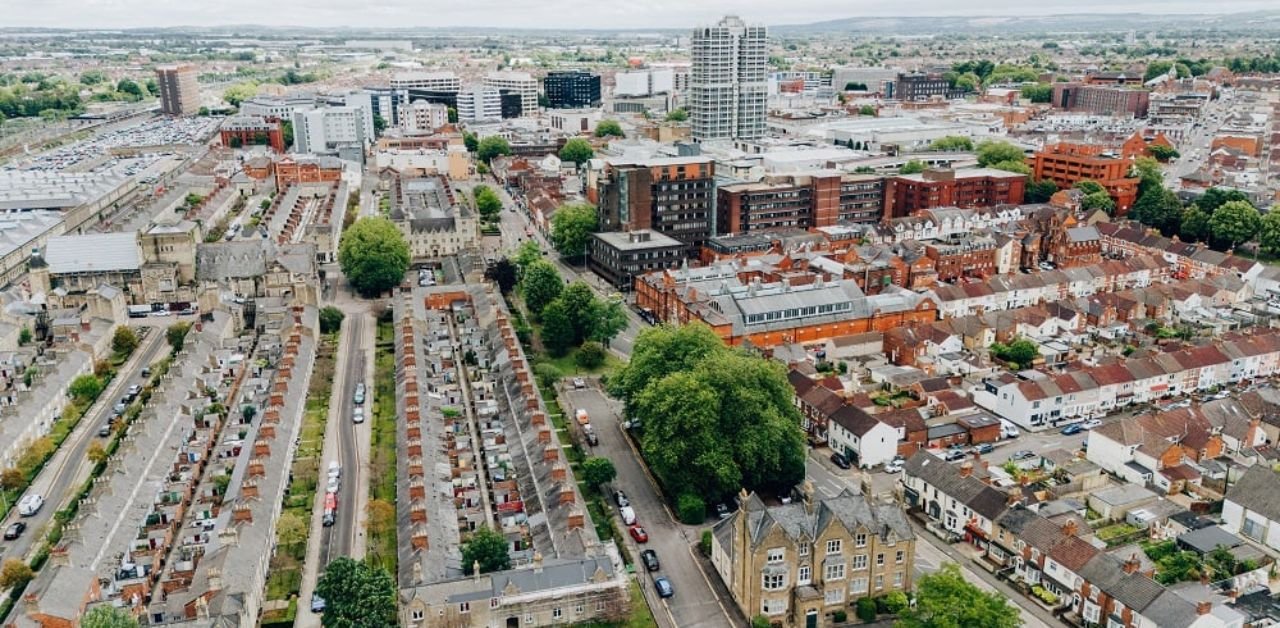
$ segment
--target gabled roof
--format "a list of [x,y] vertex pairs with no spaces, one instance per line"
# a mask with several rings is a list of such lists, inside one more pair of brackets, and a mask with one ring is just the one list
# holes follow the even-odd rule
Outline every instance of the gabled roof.
[[1260,514],[1272,521],[1280,521],[1280,475],[1264,464],[1258,464],[1249,468],[1244,475],[1229,488],[1225,499],[1249,510]]

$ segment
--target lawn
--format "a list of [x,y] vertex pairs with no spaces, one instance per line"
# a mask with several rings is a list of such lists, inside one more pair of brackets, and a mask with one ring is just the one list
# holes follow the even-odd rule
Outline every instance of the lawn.
[[564,356],[556,358],[544,353],[538,353],[534,359],[535,364],[540,363],[551,364],[565,376],[586,375],[596,375],[611,372],[623,366],[623,361],[611,352],[607,353],[604,365],[591,369],[585,369],[576,364],[577,346]]
[[[374,381],[375,387],[371,434],[372,449],[370,499],[383,501],[394,506],[396,502],[396,398],[395,359],[393,339],[394,333],[393,322],[378,322]],[[382,530],[369,521],[369,540],[367,560],[369,564],[382,567],[394,576],[397,572],[397,545],[396,526],[393,521]]]

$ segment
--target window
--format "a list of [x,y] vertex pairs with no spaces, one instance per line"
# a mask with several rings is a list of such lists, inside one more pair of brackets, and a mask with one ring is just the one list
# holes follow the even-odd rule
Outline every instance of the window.
[[782,548],[773,548],[768,550],[767,555],[767,563],[779,563],[783,562],[785,554],[785,550]]
[[785,574],[781,573],[771,574],[766,573],[762,575],[762,587],[766,590],[777,590],[782,589],[785,585]]
[[422,609],[413,609],[411,612],[411,619],[414,621],[420,621],[424,620],[425,614]]
[[867,535],[864,533],[860,533],[855,536],[855,545],[860,548],[866,546],[867,542]]
[[867,555],[863,554],[853,556],[853,564],[852,569],[857,570],[862,570],[867,568]]
[[838,605],[844,603],[844,590],[841,588],[832,588],[825,591],[824,600],[827,605]]
[[854,595],[866,593],[868,589],[868,579],[864,577],[853,578],[850,590],[851,595]]
[[806,544],[800,544],[797,549],[797,554],[801,557],[807,557],[809,554],[809,546]]
[[605,602],[602,600],[598,600],[596,604],[596,610],[599,611],[604,611],[605,609]]
[[825,566],[825,580],[842,580],[845,576],[845,564],[834,564]]
[[904,578],[904,573],[901,571],[895,573],[893,581],[896,588],[900,588],[903,586]]
[[575,613],[577,614],[581,614],[583,613],[585,609],[584,604],[580,602],[575,607]]
[[898,564],[903,564],[905,559],[905,550],[897,550],[895,558],[895,562]]
[[776,600],[764,599],[761,608],[763,614],[768,615],[778,615],[784,613],[786,610],[786,604],[785,600]]
[[807,565],[799,567],[798,572],[798,579],[797,584],[802,585],[806,585],[811,583],[811,567]]
[[562,610],[558,607],[553,609],[552,614],[553,619],[558,619],[562,618]]
[[1087,622],[1096,623],[1100,620],[1100,607],[1094,604],[1086,603],[1084,609],[1083,617]]
[[465,614],[470,612],[470,602],[460,602],[459,605],[459,612]]
[[826,552],[828,555],[839,554],[842,548],[842,541],[838,539],[827,541],[826,546]]
[[885,555],[882,553],[878,553],[876,556],[876,567],[883,567],[885,563]]
[[881,575],[876,575],[875,578],[875,590],[879,591],[883,589],[884,581],[884,577]]

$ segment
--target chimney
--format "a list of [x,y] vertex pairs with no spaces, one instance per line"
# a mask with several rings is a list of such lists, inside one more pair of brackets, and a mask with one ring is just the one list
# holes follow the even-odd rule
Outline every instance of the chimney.
[[961,478],[967,478],[972,475],[973,467],[973,463],[967,460],[961,464],[959,470],[959,474]]
[[1010,488],[1007,494],[1007,505],[1012,506],[1022,501],[1023,497],[1021,488],[1017,486]]
[[1213,605],[1211,601],[1202,601],[1197,604],[1196,609],[1197,615],[1201,615],[1201,616],[1209,614],[1212,610]]
[[812,513],[814,509],[814,500],[815,488],[811,480],[807,479],[801,484],[801,495],[806,511]]
[[473,563],[473,580],[475,583],[479,583],[480,575],[480,564],[478,560],[474,560]]
[[535,573],[542,573],[543,567],[543,555],[539,552],[535,551],[532,558]]
[[1068,519],[1062,526],[1062,531],[1065,536],[1071,537],[1076,535],[1078,531],[1078,523],[1073,519]]
[[1140,562],[1137,558],[1136,553],[1132,554],[1131,555],[1130,559],[1124,562],[1122,566],[1123,573],[1132,574],[1137,573],[1140,567]]

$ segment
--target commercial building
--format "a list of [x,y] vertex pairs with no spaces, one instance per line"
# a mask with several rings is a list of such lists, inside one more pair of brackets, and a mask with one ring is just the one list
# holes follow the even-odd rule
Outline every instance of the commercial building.
[[395,127],[401,125],[400,109],[409,102],[407,89],[399,88],[366,86],[362,89],[369,97],[373,115],[382,118],[389,127]]
[[760,182],[724,185],[717,189],[716,234],[734,234],[784,228],[804,229],[827,226],[842,222],[874,223],[879,221],[883,206],[883,179],[879,176],[824,172],[815,174],[768,177]]
[[1090,85],[1077,82],[1054,84],[1051,104],[1060,110],[1142,118],[1147,116],[1150,92],[1140,89],[1101,85]]
[[628,232],[608,232],[592,234],[588,260],[588,267],[620,291],[631,291],[636,277],[651,272],[677,267],[685,258],[686,248],[683,242],[648,229]]
[[391,192],[392,204],[390,219],[400,227],[410,248],[411,256],[415,258],[436,258],[456,254],[465,249],[478,247],[480,234],[477,217],[466,205],[456,203],[448,182],[440,176],[413,178],[395,178]]
[[124,166],[90,172],[78,172],[43,170],[0,170],[0,213],[51,210],[60,212],[64,221],[64,232],[73,233],[97,223],[103,212],[110,209],[138,188],[137,179],[129,174]]
[[448,123],[448,107],[438,103],[430,103],[424,100],[418,100],[402,108],[399,124],[400,128],[407,134],[418,134],[431,133]]
[[948,99],[962,97],[965,91],[955,88],[945,76],[939,73],[913,72],[915,73],[899,73],[892,83],[888,85],[889,91],[886,97],[908,102],[927,100],[936,97]]
[[163,65],[156,68],[156,81],[159,92],[162,113],[177,116],[191,116],[199,113],[200,103],[200,94],[197,76],[197,69],[193,64],[184,64]]
[[256,145],[269,145],[277,154],[285,151],[282,127],[279,119],[271,119],[255,116],[235,116],[225,119],[220,129],[220,138],[223,145],[234,148],[245,147]]
[[550,127],[557,130],[572,134],[591,135],[602,118],[601,112],[597,109],[588,110],[556,110],[548,113]]
[[744,616],[759,616],[784,625],[816,628],[837,625],[835,615],[850,616],[858,599],[876,597],[895,591],[909,592],[913,582],[915,535],[903,511],[895,504],[877,503],[847,490],[834,497],[816,499],[812,485],[806,482],[802,502],[768,507],[757,494],[741,494],[739,510],[713,527],[711,561]]
[[240,115],[255,116],[267,118],[277,118],[283,120],[291,120],[295,110],[312,108],[317,104],[314,95],[300,95],[296,96],[273,97],[269,96],[259,96],[243,101],[240,107]]
[[568,109],[598,107],[601,103],[601,80],[600,75],[581,70],[551,72],[544,78],[543,85],[549,108],[556,109]]
[[286,157],[274,163],[274,172],[276,180],[276,190],[281,191],[294,184],[331,183],[341,180],[343,168],[342,162],[332,157],[300,158]]
[[884,212],[885,218],[896,218],[908,216],[920,210],[942,207],[975,208],[1023,204],[1027,175],[986,168],[956,170],[935,168],[917,174],[899,175],[886,179]]
[[362,150],[374,138],[366,133],[365,110],[359,107],[348,107],[344,106],[296,110],[293,115],[294,143],[294,152],[303,153],[321,153],[335,150],[343,146],[357,146]]
[[536,114],[538,110],[538,94],[539,90],[538,81],[530,74],[526,72],[510,71],[500,71],[487,74],[484,79],[484,86],[496,89],[501,93],[518,95],[520,111],[518,115],[508,115],[503,117],[517,117]]
[[1033,179],[1038,180],[1047,179],[1055,182],[1060,189],[1068,188],[1083,180],[1092,180],[1103,186],[1116,203],[1117,215],[1125,215],[1136,199],[1140,179],[1128,177],[1131,162],[1111,153],[1104,146],[1063,142],[1047,146],[1032,157]]
[[486,87],[474,87],[464,91],[460,92],[455,95],[456,108],[459,120],[465,122],[495,121],[503,118],[503,99],[501,93],[496,88]]
[[419,72],[399,73],[393,76],[390,81],[390,87],[394,90],[420,90],[458,93],[462,88],[461,79],[454,73],[450,71],[441,71],[439,72]]
[[43,250],[48,238],[63,234],[63,218],[58,212],[46,211],[31,211],[29,212],[13,212],[0,214],[0,286],[7,286],[25,273],[27,264],[33,251]]
[[689,255],[693,256],[712,233],[715,209],[714,161],[711,157],[695,156],[633,160],[606,160],[604,172],[598,181],[598,209],[601,231],[631,231],[651,229],[681,241],[685,244]]
[[692,70],[687,106],[691,117],[693,138],[697,141],[759,138],[766,134],[766,114],[768,89],[767,30],[764,26],[749,26],[736,16],[727,16],[716,25],[694,29],[692,41]]

